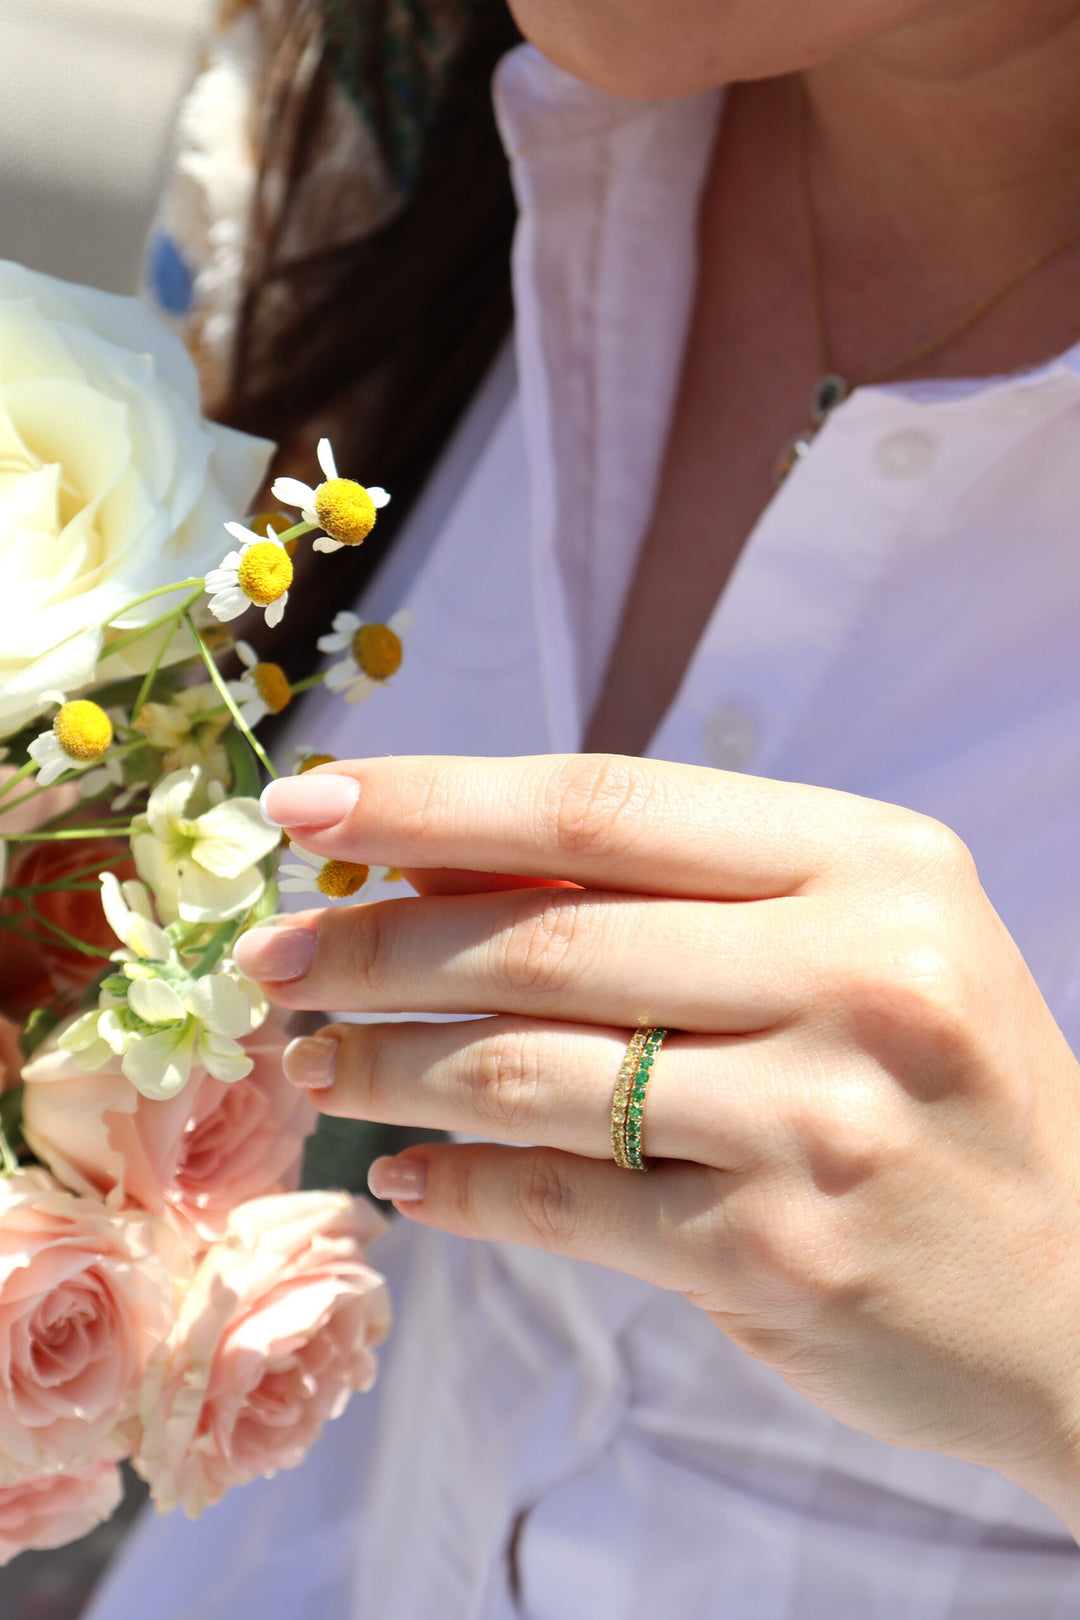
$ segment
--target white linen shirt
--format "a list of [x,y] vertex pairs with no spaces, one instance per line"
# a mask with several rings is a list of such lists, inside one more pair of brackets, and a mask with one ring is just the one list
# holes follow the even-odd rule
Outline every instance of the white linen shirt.
[[[152,1581],[154,1620],[649,1620],[1056,1620],[1080,1614],[1080,1553],[1053,1514],[995,1473],[951,1459],[884,1446],[827,1417],[731,1345],[686,1301],[613,1273],[524,1250],[470,1244],[398,1223],[375,1255],[390,1276],[398,1318],[375,1393],[356,1399],[299,1470],[235,1493],[194,1527],[178,1519],[145,1524],[89,1620],[143,1620]],[[648,754],[836,787],[913,807],[950,823],[972,847],[984,883],[1075,1048],[1080,1035],[1080,349],[1021,377],[858,389],[837,411],[758,522]],[[407,600],[417,615],[401,673],[357,711],[323,694],[303,711],[297,738],[335,754],[573,751],[598,691],[654,498],[694,285],[696,208],[721,96],[647,106],[598,95],[523,47],[500,66],[497,102],[523,214],[515,252],[518,384],[508,356],[497,365],[361,611],[379,618]]]

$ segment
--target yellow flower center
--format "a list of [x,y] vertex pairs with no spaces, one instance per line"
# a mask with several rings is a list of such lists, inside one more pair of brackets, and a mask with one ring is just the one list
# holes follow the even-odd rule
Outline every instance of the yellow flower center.
[[113,739],[113,726],[107,714],[98,704],[88,700],[76,700],[63,705],[54,719],[53,728],[56,738],[64,752],[77,761],[88,762],[101,758],[108,751]]
[[[256,514],[248,526],[256,533],[271,538],[275,535],[281,535],[294,526],[295,519],[278,510],[266,510]],[[296,536],[284,542],[286,552],[290,559],[294,556],[300,540],[300,536]]]
[[276,601],[288,591],[293,579],[293,565],[285,550],[275,542],[261,541],[252,545],[242,554],[238,570],[238,584],[251,601],[264,606]]
[[337,762],[337,756],[321,753],[313,753],[303,757],[297,766],[297,774],[302,774],[320,765]]
[[259,662],[249,672],[259,694],[270,713],[276,714],[285,709],[292,700],[292,692],[290,683],[283,669],[274,662]]
[[396,672],[401,664],[403,652],[401,641],[397,634],[386,625],[376,624],[363,624],[354,634],[351,644],[352,654],[359,668],[372,679],[378,681],[386,680]]
[[326,862],[320,870],[316,880],[319,891],[331,898],[342,898],[352,896],[364,885],[369,875],[369,866],[351,863],[343,860],[332,859]]
[[352,480],[334,478],[320,485],[315,492],[314,509],[320,524],[330,537],[346,545],[360,545],[374,527],[377,513],[373,500],[365,488]]

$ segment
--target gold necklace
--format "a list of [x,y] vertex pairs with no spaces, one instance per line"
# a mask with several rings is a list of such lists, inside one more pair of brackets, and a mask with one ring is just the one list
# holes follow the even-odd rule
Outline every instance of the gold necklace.
[[937,334],[909,349],[893,362],[858,379],[845,378],[830,364],[830,348],[822,282],[821,263],[810,180],[807,129],[807,98],[801,79],[793,79],[794,149],[805,264],[813,309],[820,375],[810,398],[811,424],[787,441],[776,461],[774,471],[779,485],[803,458],[830,415],[855,388],[891,380],[911,366],[932,355],[976,323],[1025,280],[1080,239],[1079,225],[1045,251],[1030,257]]

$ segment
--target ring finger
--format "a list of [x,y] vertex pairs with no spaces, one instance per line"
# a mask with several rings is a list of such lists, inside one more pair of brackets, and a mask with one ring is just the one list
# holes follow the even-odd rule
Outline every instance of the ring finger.
[[[611,1109],[617,1074],[628,1039],[627,1030],[496,1017],[457,1023],[339,1024],[292,1042],[285,1052],[285,1071],[294,1083],[309,1085],[320,1110],[331,1115],[461,1132],[517,1143],[548,1146],[592,1158],[609,1158]],[[791,1036],[756,1039],[676,1034],[664,1041],[647,1092],[643,1146],[647,1156],[694,1161],[730,1171],[747,1171],[776,1145],[770,1120],[780,1121],[785,1110],[768,1107],[788,1089],[798,1061]]]

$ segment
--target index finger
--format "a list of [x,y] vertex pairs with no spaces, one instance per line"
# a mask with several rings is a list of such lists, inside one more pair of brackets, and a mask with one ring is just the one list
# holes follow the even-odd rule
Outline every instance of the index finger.
[[693,766],[613,755],[548,755],[511,758],[423,756],[340,761],[271,783],[263,794],[263,812],[313,854],[371,865],[451,868],[571,881],[582,886],[701,898],[751,899],[791,894],[832,863],[866,821],[886,817],[891,808],[838,792]]

